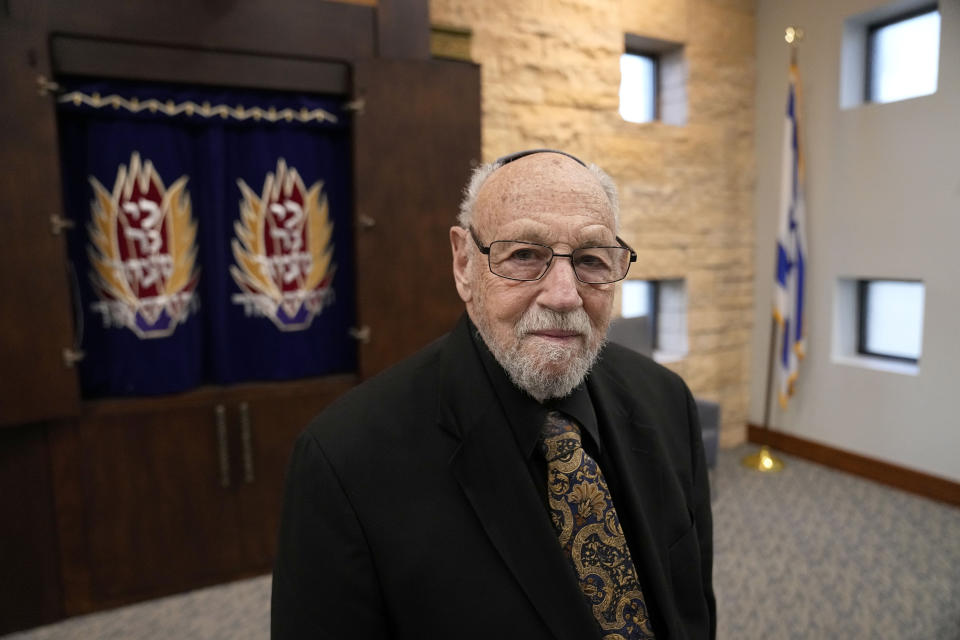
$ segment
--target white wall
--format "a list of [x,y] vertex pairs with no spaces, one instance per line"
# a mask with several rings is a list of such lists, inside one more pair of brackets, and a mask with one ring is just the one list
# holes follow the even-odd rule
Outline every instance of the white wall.
[[[960,482],[960,0],[941,0],[941,49],[937,94],[885,105],[866,105],[844,110],[839,107],[840,61],[844,19],[889,3],[879,0],[757,0],[757,80],[756,299],[749,421],[763,424],[777,212],[781,140],[789,49],[782,36],[787,25],[800,25],[806,30],[798,55],[804,94],[809,261],[808,357],[802,362],[797,392],[786,411],[773,406],[771,428],[832,446]],[[834,300],[838,277],[893,277],[923,280],[926,292],[922,354],[917,375],[903,375],[833,361]]]

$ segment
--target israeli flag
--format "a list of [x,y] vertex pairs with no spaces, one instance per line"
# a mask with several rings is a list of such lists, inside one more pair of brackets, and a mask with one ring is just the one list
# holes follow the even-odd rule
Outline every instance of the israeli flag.
[[805,355],[806,326],[804,321],[805,303],[804,291],[807,262],[807,249],[805,232],[804,173],[804,160],[800,144],[799,109],[800,85],[799,71],[795,64],[791,64],[789,71],[789,86],[783,134],[781,183],[773,314],[778,326],[780,347],[776,375],[779,403],[784,409],[793,393],[799,370],[799,363]]

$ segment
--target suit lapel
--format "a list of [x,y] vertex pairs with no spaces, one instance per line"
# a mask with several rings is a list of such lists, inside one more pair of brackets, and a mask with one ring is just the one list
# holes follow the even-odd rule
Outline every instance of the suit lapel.
[[478,359],[466,324],[463,320],[451,336],[446,350],[438,420],[442,427],[460,439],[460,444],[450,461],[451,470],[479,519],[488,537],[527,596],[554,635],[560,639],[579,640],[600,637],[589,606],[573,580],[555,534],[503,412]]
[[651,425],[637,401],[610,372],[605,370],[601,361],[594,370],[588,384],[599,422],[608,426],[604,432],[604,446],[610,448],[610,456],[619,472],[619,494],[616,501],[631,505],[631,509],[618,510],[641,582],[648,609],[659,613],[660,622],[669,627],[669,637],[683,633],[674,628],[672,612],[672,588],[666,572],[669,566],[664,539],[663,520],[654,516],[665,512],[663,486],[666,460],[656,426]]

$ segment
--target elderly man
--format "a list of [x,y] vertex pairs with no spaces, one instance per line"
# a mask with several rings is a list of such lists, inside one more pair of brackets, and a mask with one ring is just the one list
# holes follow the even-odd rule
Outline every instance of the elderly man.
[[699,425],[690,393],[680,378],[638,354],[605,342],[616,282],[625,277],[635,254],[617,235],[617,191],[604,172],[560,151],[536,150],[518,153],[477,169],[466,191],[459,222],[450,232],[454,280],[467,312],[453,331],[406,361],[353,390],[315,419],[298,441],[290,465],[273,587],[272,626],[274,638],[517,638],[528,639],[711,638],[715,635],[710,498]]

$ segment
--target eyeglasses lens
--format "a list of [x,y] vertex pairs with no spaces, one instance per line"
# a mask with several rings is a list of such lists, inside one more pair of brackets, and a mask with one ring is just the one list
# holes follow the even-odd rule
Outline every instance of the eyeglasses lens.
[[[550,248],[542,245],[509,241],[496,241],[490,244],[489,261],[490,270],[496,275],[510,279],[529,281],[536,280],[543,276],[549,266],[554,254]],[[576,248],[572,253],[571,260],[578,279],[585,283],[598,284],[618,281],[625,276],[629,263],[629,250],[621,247]]]

